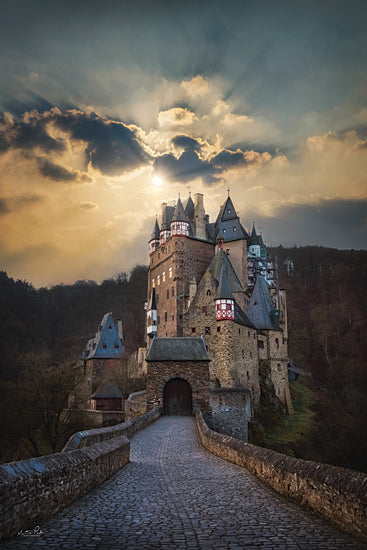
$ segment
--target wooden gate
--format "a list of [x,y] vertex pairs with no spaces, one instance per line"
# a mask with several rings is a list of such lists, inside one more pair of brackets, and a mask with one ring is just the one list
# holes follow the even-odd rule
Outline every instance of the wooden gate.
[[192,415],[192,389],[189,383],[183,379],[179,378],[175,378],[168,381],[164,387],[163,396],[163,413],[166,415],[178,415],[187,416]]

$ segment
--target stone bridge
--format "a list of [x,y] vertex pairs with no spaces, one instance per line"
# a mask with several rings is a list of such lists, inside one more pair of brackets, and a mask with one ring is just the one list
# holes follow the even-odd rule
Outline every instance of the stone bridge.
[[[367,545],[360,540],[344,533],[323,519],[270,489],[245,469],[211,454],[201,445],[194,417],[164,416],[131,436],[130,462],[101,485],[32,530],[22,532],[1,546],[4,550],[29,548],[60,549],[132,550],[173,549],[243,550],[260,549],[278,550],[291,549],[366,549]],[[205,446],[205,426],[199,418],[199,430]],[[224,444],[232,439],[225,436],[219,436]],[[229,453],[227,458],[233,460]]]

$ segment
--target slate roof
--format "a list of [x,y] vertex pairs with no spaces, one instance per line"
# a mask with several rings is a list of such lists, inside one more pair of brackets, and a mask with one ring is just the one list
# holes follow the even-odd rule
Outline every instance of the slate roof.
[[190,220],[191,221],[195,220],[194,219],[194,212],[195,208],[194,203],[190,195],[188,199],[184,202],[184,208],[186,213]]
[[258,275],[247,312],[247,315],[251,322],[260,330],[276,330],[281,331],[278,320],[279,318],[279,311],[274,308],[268,285],[264,277],[260,275]]
[[229,259],[227,254],[220,248],[217,253],[212,260],[207,270],[210,271],[213,276],[219,285],[220,276],[222,270],[222,266],[225,266],[228,282],[231,292],[241,291],[245,290],[240,281]]
[[106,381],[101,384],[97,390],[92,396],[93,399],[106,398],[122,398],[122,394],[119,388],[116,384]]
[[156,218],[155,222],[151,236],[150,240],[159,240],[160,236],[160,231],[158,223],[157,218]]
[[89,340],[82,354],[82,359],[87,360],[94,358],[103,358],[107,359],[114,358],[119,358],[125,356],[125,348],[120,338],[111,313],[106,313],[103,318],[101,323],[99,326],[95,337]]
[[147,311],[154,310],[152,309],[156,310],[157,309],[156,298],[155,288],[153,288],[151,294],[149,302],[148,301]]
[[234,316],[234,320],[235,322],[244,326],[256,329],[255,325],[253,324],[242,309],[237,303],[235,300]]
[[229,283],[227,272],[227,267],[224,262],[222,264],[221,273],[217,290],[216,299],[234,299],[231,290]]
[[180,198],[179,197],[174,211],[174,213],[172,219],[172,221],[183,221],[188,222],[188,218],[183,206]]
[[232,201],[229,195],[227,199],[221,207],[217,219],[215,223],[216,237],[220,234],[224,238],[225,242],[243,239],[245,238],[248,239],[248,235],[246,231],[241,224],[238,216],[235,209]]
[[180,337],[166,337],[164,338],[154,338],[145,359],[147,362],[160,361],[209,361],[211,360],[206,349],[204,340],[202,338]]
[[175,210],[175,206],[166,206],[163,212],[161,230],[169,230],[170,228],[170,223],[174,214]]

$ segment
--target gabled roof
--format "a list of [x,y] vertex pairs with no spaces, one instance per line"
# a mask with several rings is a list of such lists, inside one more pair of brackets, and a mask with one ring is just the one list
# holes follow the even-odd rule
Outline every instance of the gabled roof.
[[179,197],[174,211],[174,213],[172,219],[172,221],[183,221],[188,222],[188,219],[183,206],[180,198]]
[[225,266],[228,281],[231,292],[237,292],[245,290],[242,285],[229,259],[227,254],[220,248],[217,253],[212,260],[207,269],[213,276],[219,285],[222,266]]
[[147,362],[160,361],[209,361],[211,360],[206,349],[204,340],[202,338],[180,337],[174,337],[170,338],[166,337],[164,338],[154,338],[145,359]]
[[153,227],[152,233],[150,239],[151,240],[159,240],[160,236],[160,231],[157,219],[156,217],[155,223]]
[[104,358],[106,359],[117,358],[125,356],[125,348],[119,337],[115,324],[113,320],[112,313],[106,313],[103,318],[101,323],[94,338],[89,340],[82,354],[82,359],[86,360],[94,358]]
[[247,312],[247,315],[251,322],[260,330],[276,330],[281,331],[278,320],[279,318],[279,311],[274,308],[268,285],[264,277],[258,275]]
[[217,238],[219,234],[223,237],[226,242],[243,239],[249,239],[246,231],[241,224],[238,216],[235,209],[232,201],[229,195],[225,202],[221,207],[217,219],[215,223],[215,231],[216,229],[215,237]]

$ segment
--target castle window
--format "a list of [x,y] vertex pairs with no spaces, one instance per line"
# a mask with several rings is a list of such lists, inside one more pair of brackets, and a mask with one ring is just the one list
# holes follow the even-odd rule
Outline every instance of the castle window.
[[239,328],[238,330],[238,334],[241,334],[241,329]]
[[202,313],[207,314],[207,306],[202,306]]
[[223,232],[224,233],[226,233],[226,229],[224,227]]
[[231,210],[229,208],[228,211],[229,215],[231,212]]
[[160,316],[158,316],[158,326],[160,323]]
[[242,358],[246,357],[245,356],[245,352],[243,348],[242,350]]
[[165,270],[162,275],[162,279],[164,283],[166,279],[166,277]]
[[160,259],[160,253],[158,253],[158,259]]
[[277,337],[275,340],[275,346],[278,350],[279,348],[279,340]]
[[252,351],[250,351],[250,358],[252,358]]
[[191,327],[191,332],[192,334],[196,333],[196,327]]
[[167,322],[167,317],[168,319],[167,315],[167,312],[165,312],[165,322]]
[[167,289],[167,299],[169,299],[170,295],[169,293],[169,289]]
[[206,293],[209,297],[211,295],[211,291],[209,288]]
[[211,333],[211,327],[205,327],[205,334],[210,335]]
[[160,275],[158,275],[157,280],[157,285],[160,286]]
[[107,346],[105,342],[102,343],[102,348],[105,349],[107,348]]
[[170,267],[169,270],[169,278],[172,278],[172,267]]
[[250,380],[250,375],[248,371],[247,372],[247,380]]
[[217,326],[217,333],[219,333],[221,328],[220,326]]
[[172,321],[174,321],[174,315],[172,315]]
[[171,291],[171,295],[173,298],[174,294],[174,287],[172,287]]
[[233,227],[233,231],[235,232],[237,228],[235,227]]
[[259,340],[258,343],[258,348],[260,349],[264,349],[264,342],[261,340]]
[[153,277],[152,282],[152,288],[155,288],[155,280]]
[[256,339],[256,334],[254,332],[253,338]]

